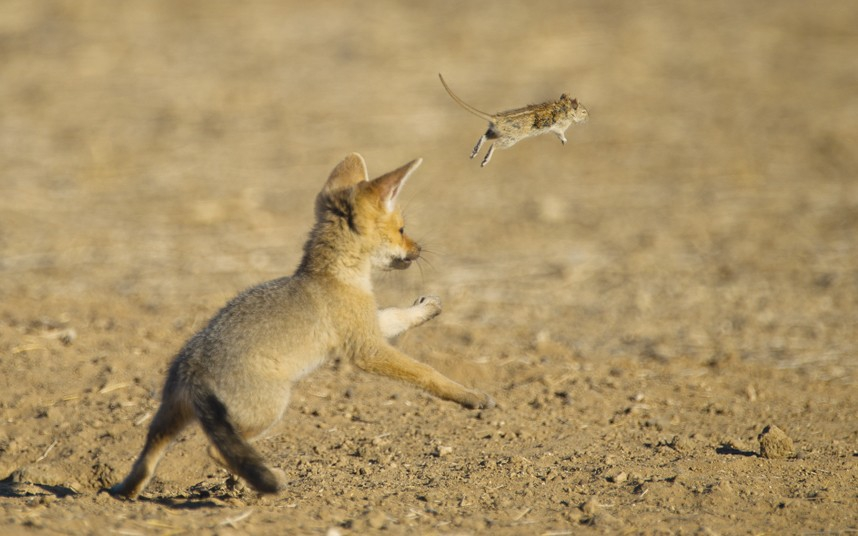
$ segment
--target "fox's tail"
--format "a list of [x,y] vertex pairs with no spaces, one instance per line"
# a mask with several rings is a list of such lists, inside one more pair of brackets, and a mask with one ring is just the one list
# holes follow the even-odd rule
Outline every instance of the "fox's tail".
[[197,415],[206,434],[215,446],[232,471],[245,480],[257,491],[261,493],[271,494],[279,491],[279,483],[277,477],[265,463],[261,455],[238,433],[230,420],[227,409],[221,400],[212,393],[207,393],[194,399],[194,405]]

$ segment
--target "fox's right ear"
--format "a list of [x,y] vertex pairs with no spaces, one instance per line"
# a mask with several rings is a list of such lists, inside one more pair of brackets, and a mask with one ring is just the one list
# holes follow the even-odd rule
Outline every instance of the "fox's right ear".
[[374,192],[385,211],[389,213],[393,211],[399,194],[403,186],[411,174],[422,163],[422,159],[418,158],[399,168],[371,181],[366,188]]
[[337,165],[331,173],[323,189],[323,192],[331,192],[343,189],[368,180],[368,174],[366,165],[362,156],[357,153],[351,153],[342,161]]

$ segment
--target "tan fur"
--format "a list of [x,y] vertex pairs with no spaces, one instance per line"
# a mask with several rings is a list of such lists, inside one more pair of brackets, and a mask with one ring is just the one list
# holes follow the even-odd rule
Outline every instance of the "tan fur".
[[404,269],[420,256],[420,247],[404,233],[403,220],[395,202],[403,184],[421,161],[417,160],[369,182],[363,158],[352,153],[334,169],[316,200],[316,223],[304,248],[303,258],[294,276],[263,283],[236,296],[205,327],[185,344],[170,367],[160,407],[150,427],[144,448],[127,478],[110,489],[112,494],[134,498],[144,489],[165,449],[185,426],[197,419],[214,445],[213,457],[262,493],[274,493],[283,487],[283,472],[268,467],[250,442],[280,420],[286,408],[293,384],[333,355],[348,359],[364,370],[416,385],[441,398],[472,408],[493,407],[491,397],[458,384],[433,369],[399,352],[385,340],[440,314],[440,299],[421,296],[412,307],[377,309],[370,278],[372,268]]
[[453,92],[439,73],[439,77],[444,88],[454,101],[468,111],[488,121],[490,127],[479,139],[469,158],[475,157],[486,140],[495,140],[487,152],[480,166],[485,167],[493,155],[495,147],[502,149],[510,147],[523,139],[551,132],[555,134],[564,145],[567,141],[564,133],[572,123],[586,122],[588,118],[588,110],[575,99],[563,94],[556,100],[494,114],[483,112],[466,103]]

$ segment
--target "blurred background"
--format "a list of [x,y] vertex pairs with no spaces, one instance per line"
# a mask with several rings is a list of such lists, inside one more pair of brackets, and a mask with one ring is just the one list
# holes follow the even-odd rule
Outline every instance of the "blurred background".
[[[0,9],[0,479],[0,525],[63,532],[228,531],[239,522],[242,533],[364,531],[387,524],[391,533],[482,532],[556,534],[585,525],[598,531],[712,533],[854,529],[858,320],[858,4],[854,0],[753,2],[730,0],[714,2],[606,0],[453,1],[2,0]],[[169,358],[228,299],[245,287],[293,272],[311,224],[314,197],[333,167],[352,150],[363,154],[374,177],[420,156],[425,160],[401,195],[409,233],[425,246],[423,261],[405,272],[379,273],[376,287],[381,305],[406,305],[425,293],[441,296],[445,313],[397,341],[404,351],[499,400],[492,412],[465,412],[413,389],[333,362],[297,387],[282,430],[259,445],[293,480],[284,496],[262,500],[223,487],[223,476],[200,454],[202,438],[192,433],[171,451],[149,491],[156,499],[123,504],[95,493],[127,471],[155,407]],[[565,147],[553,135],[526,140],[496,154],[485,169],[467,156],[487,125],[453,103],[438,81],[439,71],[462,98],[481,110],[500,111],[571,94],[590,110],[590,122],[570,127]],[[757,433],[774,423],[794,439],[798,458],[777,461],[757,458]]]
[[[333,166],[349,151],[361,152],[375,176],[418,156],[425,161],[403,195],[409,231],[427,246],[426,262],[405,274],[382,275],[383,301],[410,300],[414,292],[442,294],[447,303],[447,324],[470,323],[526,340],[548,336],[581,355],[635,353],[659,357],[732,354],[787,363],[854,367],[858,316],[858,152],[858,5],[847,0],[814,5],[800,1],[765,2],[597,1],[392,2],[64,1],[4,0],[0,15],[0,291],[5,306],[87,300],[180,309],[190,301],[208,312],[244,286],[292,272],[311,222],[313,197]],[[497,153],[488,168],[466,158],[486,124],[453,104],[437,80],[440,71],[460,96],[481,110],[499,111],[573,94],[590,110],[590,123],[571,127],[567,146],[546,135]]]

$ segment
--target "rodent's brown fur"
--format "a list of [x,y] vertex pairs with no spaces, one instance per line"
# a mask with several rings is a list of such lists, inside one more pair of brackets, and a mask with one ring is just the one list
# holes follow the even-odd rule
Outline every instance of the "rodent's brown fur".
[[588,112],[582,104],[564,93],[557,100],[492,114],[481,111],[466,103],[453,92],[439,72],[439,77],[445,89],[454,101],[468,111],[490,122],[488,130],[480,137],[470,156],[474,158],[486,140],[494,140],[480,165],[484,167],[492,157],[495,146],[499,149],[507,148],[526,138],[552,132],[565,144],[567,140],[564,133],[572,123],[587,122]]

